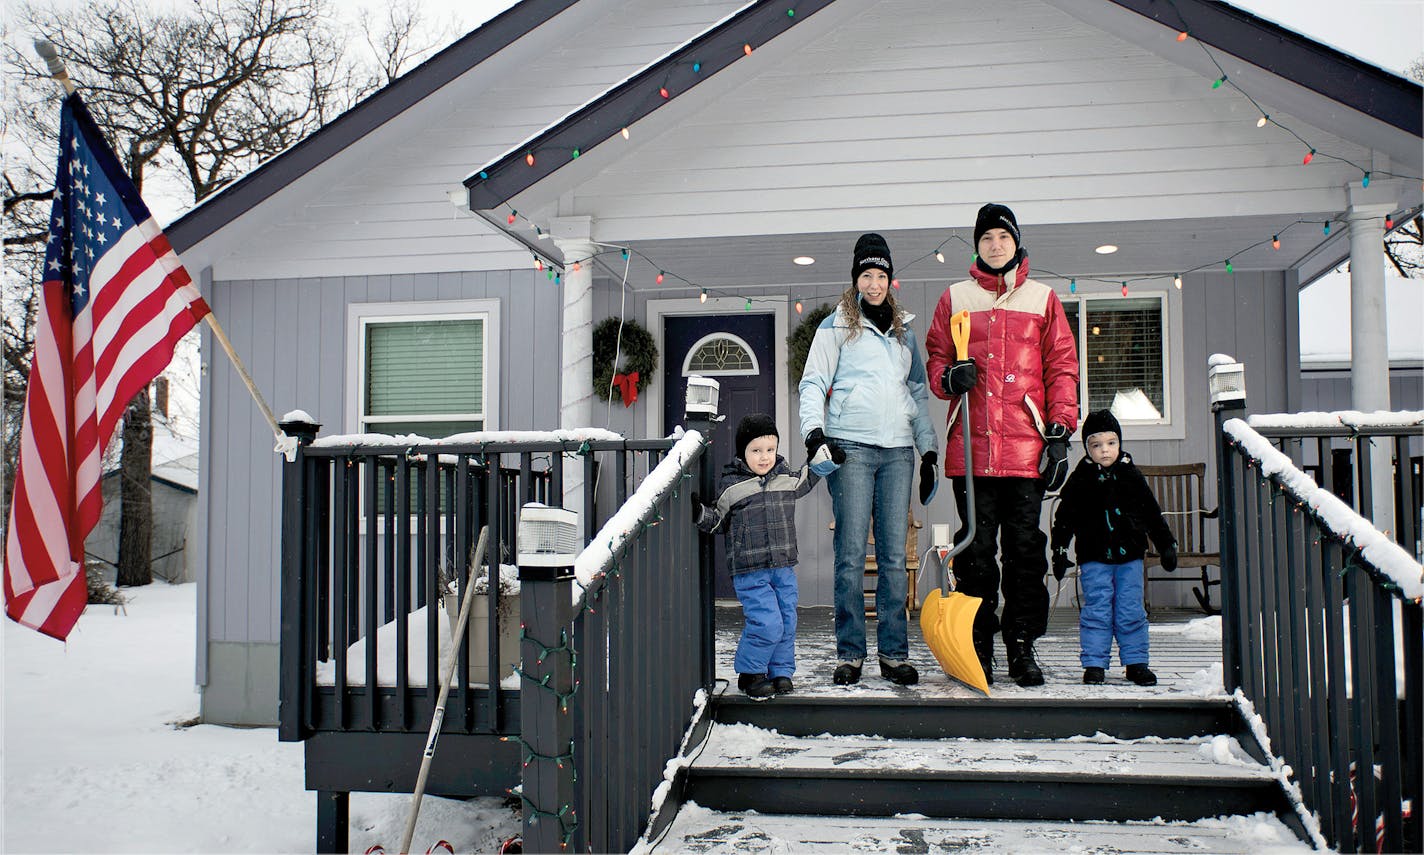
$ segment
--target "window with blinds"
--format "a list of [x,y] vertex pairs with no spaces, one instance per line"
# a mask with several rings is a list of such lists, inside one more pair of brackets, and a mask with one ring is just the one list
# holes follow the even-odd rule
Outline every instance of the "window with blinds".
[[1163,328],[1163,303],[1158,297],[1100,299],[1070,298],[1064,301],[1064,309],[1078,347],[1084,412],[1110,408],[1120,421],[1163,421],[1165,412],[1166,386]]
[[368,321],[364,326],[364,374],[361,431],[390,434],[412,433],[431,438],[484,429],[485,420],[485,319],[477,318]]

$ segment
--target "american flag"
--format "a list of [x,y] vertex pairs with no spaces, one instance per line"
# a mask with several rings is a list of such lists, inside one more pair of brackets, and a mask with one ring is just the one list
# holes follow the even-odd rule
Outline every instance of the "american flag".
[[63,641],[85,606],[84,540],[101,516],[101,456],[129,401],[170,363],[176,343],[210,311],[78,95],[70,94],[63,103],[56,184],[14,492],[7,531],[4,576],[5,610],[11,619]]

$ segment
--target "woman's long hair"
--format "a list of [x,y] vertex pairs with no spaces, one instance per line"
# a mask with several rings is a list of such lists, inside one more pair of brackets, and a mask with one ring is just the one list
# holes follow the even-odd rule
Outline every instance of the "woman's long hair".
[[[860,334],[862,314],[859,305],[859,290],[853,282],[850,287],[844,292],[839,302],[839,309],[849,324],[848,340],[852,340]],[[887,289],[886,300],[892,311],[892,323],[890,335],[899,341],[903,341],[905,331],[901,311],[891,289]]]

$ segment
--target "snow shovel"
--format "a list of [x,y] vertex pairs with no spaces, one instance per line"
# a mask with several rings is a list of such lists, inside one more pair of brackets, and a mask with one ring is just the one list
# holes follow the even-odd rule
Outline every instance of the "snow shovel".
[[[473,574],[484,563],[487,545],[488,527],[484,526],[480,531],[475,554],[456,626],[451,641],[450,656],[440,676],[440,690],[424,750],[413,797],[399,852],[405,855],[409,850],[442,723],[450,688],[468,624],[475,589]],[[498,579],[498,568],[491,570],[490,579]]]
[[[954,557],[968,547],[975,535],[976,523],[969,398],[967,393],[960,398],[960,420],[965,452],[967,524],[963,540],[948,547],[943,542],[949,540],[946,526],[935,532],[934,543],[922,561],[926,580],[937,583],[928,593],[921,608],[920,621],[923,635],[935,658],[948,676],[989,695],[988,682],[973,645],[973,626],[976,615],[983,601],[957,591],[952,566]],[[966,359],[970,328],[968,310],[956,314],[951,319],[951,332],[958,360]]]

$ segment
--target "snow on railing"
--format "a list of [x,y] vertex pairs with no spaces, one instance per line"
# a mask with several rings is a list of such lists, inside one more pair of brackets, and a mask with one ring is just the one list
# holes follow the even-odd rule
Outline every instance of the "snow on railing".
[[1378,411],[1371,413],[1351,410],[1347,411],[1252,415],[1246,419],[1247,424],[1254,429],[1289,429],[1305,431],[1341,428],[1358,431],[1374,428],[1393,428],[1417,426],[1424,426],[1424,411]]
[[1252,429],[1257,420],[1299,418],[1327,414],[1298,414],[1293,416],[1252,417],[1251,422],[1240,419],[1228,419],[1223,426],[1225,433],[1238,443],[1246,454],[1257,461],[1263,475],[1273,477],[1307,506],[1323,527],[1360,551],[1369,562],[1398,587],[1406,599],[1417,599],[1424,595],[1424,567],[1400,546],[1333,494],[1317,485],[1311,476],[1297,468],[1288,456],[1275,448],[1268,440]]
[[623,505],[603,526],[576,558],[574,568],[575,578],[581,588],[575,589],[575,606],[581,604],[585,591],[604,574],[631,537],[641,530],[654,513],[656,505],[683,475],[689,462],[694,459],[705,442],[698,431],[686,431],[672,447],[664,458],[647,476]]

